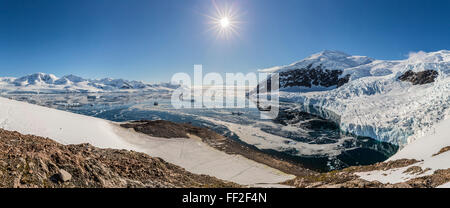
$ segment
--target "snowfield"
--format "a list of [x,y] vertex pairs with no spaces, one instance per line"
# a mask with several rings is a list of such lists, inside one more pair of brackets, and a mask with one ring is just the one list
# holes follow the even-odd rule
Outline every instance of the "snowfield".
[[[343,70],[341,77],[350,76],[349,82],[338,88],[317,91],[301,88],[293,93],[291,89],[280,89],[280,100],[297,103],[299,108],[309,108],[313,106],[322,117],[329,118],[326,111],[330,111],[340,116],[340,126],[343,131],[361,136],[367,136],[378,140],[392,143],[403,147],[420,137],[434,131],[434,125],[445,119],[450,107],[450,51],[444,50],[436,52],[427,53],[421,52],[411,54],[408,59],[396,61],[382,61],[360,56],[351,56],[337,51],[325,51],[288,66],[280,67],[273,67],[266,71],[285,72],[310,65],[317,66],[321,65],[325,69],[336,70]],[[422,85],[414,85],[409,82],[399,81],[398,77],[409,70],[420,72],[426,70],[436,70],[439,74],[434,83]],[[326,109],[322,113],[320,109]]]
[[229,155],[206,145],[199,140],[178,138],[168,139],[152,137],[122,128],[116,123],[100,119],[48,108],[17,101],[10,100],[5,98],[0,98],[0,128],[12,131],[17,131],[24,134],[30,134],[38,136],[47,137],[63,144],[74,144],[89,143],[97,147],[132,150],[149,154],[150,156],[159,157],[169,162],[182,167],[189,171],[194,173],[211,175],[221,179],[230,181],[245,185],[275,184],[287,180],[292,179],[294,176],[283,173],[277,170],[237,155]]

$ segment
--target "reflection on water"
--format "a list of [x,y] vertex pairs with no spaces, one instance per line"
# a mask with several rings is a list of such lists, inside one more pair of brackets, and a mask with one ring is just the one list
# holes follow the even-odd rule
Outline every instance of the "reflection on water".
[[[79,95],[66,96],[62,99],[51,98],[59,95],[33,95],[33,99],[27,97],[26,101],[48,106],[77,113],[119,122],[134,120],[170,120],[168,121],[190,123],[194,125],[209,128],[221,134],[254,148],[259,147],[265,147],[260,149],[270,154],[276,155],[290,161],[298,162],[309,168],[321,171],[327,171],[355,165],[365,165],[383,161],[394,154],[399,148],[395,145],[381,142],[368,138],[361,138],[345,134],[340,131],[338,117],[327,120],[315,115],[314,110],[295,107],[290,103],[281,103],[279,117],[270,121],[260,119],[260,113],[257,108],[227,109],[173,109],[167,96],[143,95],[136,95],[123,94],[119,95],[104,95],[105,99],[100,98],[95,101],[88,101]],[[252,127],[252,131],[260,131],[260,135],[266,135],[272,139],[249,140],[241,135],[251,136],[254,134],[242,134],[247,127]],[[67,103],[77,103],[77,105],[55,105],[55,100],[63,100]],[[232,131],[225,123],[234,125],[238,129],[244,129],[241,133]],[[308,151],[309,146],[321,151]],[[283,138],[283,141],[275,141],[274,138]],[[253,142],[248,144],[243,141]]]

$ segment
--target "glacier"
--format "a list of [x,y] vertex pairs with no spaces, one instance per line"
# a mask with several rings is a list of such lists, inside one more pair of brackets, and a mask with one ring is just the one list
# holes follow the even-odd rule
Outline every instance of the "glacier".
[[[337,113],[341,130],[345,132],[360,136],[365,136],[404,147],[418,138],[433,132],[436,124],[446,119],[450,105],[450,50],[443,50],[435,52],[425,52],[411,53],[406,60],[377,60],[363,56],[353,56],[337,51],[324,51],[287,66],[273,67],[266,70],[259,70],[265,72],[287,72],[302,68],[310,68],[320,66],[325,70],[342,70],[341,77],[349,76],[348,82],[339,87],[332,87],[326,88],[318,86],[306,87],[302,86],[295,89],[284,87],[280,81],[280,100],[297,104],[298,108],[302,108],[325,118],[329,118]],[[439,74],[433,83],[418,85],[398,80],[398,77],[408,71],[419,72],[427,70],[435,70]]]

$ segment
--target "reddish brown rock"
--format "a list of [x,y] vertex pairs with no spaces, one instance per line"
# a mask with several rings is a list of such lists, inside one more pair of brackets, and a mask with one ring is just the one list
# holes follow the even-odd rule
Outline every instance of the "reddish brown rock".
[[240,187],[237,184],[226,182],[210,176],[193,174],[182,168],[166,162],[159,158],[151,157],[145,154],[131,151],[110,149],[99,149],[88,144],[74,145],[65,145],[59,144],[50,139],[29,135],[23,135],[19,133],[0,129],[0,187],[43,187],[47,188],[66,187],[138,187]]

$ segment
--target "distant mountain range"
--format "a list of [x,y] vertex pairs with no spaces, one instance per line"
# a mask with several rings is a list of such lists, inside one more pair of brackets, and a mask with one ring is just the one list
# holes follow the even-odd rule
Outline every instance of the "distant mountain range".
[[50,93],[79,92],[100,92],[123,91],[134,91],[138,90],[149,91],[171,91],[177,88],[179,86],[168,83],[154,84],[150,84],[139,81],[132,81],[121,79],[113,79],[109,78],[101,79],[87,79],[73,75],[67,75],[59,78],[52,74],[38,73],[28,75],[18,78],[4,77],[6,78],[0,78],[0,92],[19,93],[35,92]]

